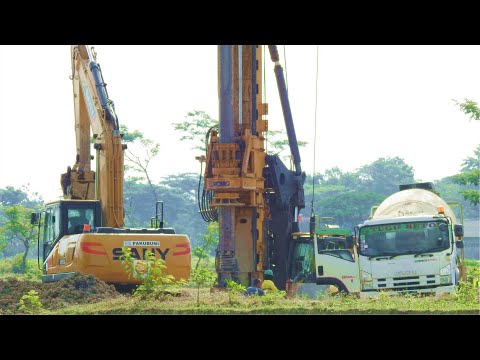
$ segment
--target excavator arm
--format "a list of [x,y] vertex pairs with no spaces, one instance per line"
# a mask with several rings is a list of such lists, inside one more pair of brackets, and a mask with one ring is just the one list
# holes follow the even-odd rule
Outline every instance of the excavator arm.
[[[123,195],[124,161],[124,152],[126,145],[122,143],[122,135],[120,134],[118,121],[113,102],[109,99],[100,66],[96,61],[96,55],[87,45],[71,45],[71,51],[73,92],[74,102],[76,145],[77,154],[73,167],[68,167],[66,173],[61,175],[61,182],[63,193],[65,199],[91,200],[100,200],[101,205],[103,226],[114,227],[123,227],[124,223]],[[92,132],[94,141],[95,157],[91,156],[91,136]],[[91,170],[91,161],[96,158],[96,173]]]

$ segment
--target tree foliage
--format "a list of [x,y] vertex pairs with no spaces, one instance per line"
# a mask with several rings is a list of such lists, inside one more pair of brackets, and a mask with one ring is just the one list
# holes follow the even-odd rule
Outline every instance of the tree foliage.
[[[213,118],[204,111],[195,111],[188,113],[185,121],[178,123],[173,123],[174,129],[180,132],[182,135],[180,139],[182,141],[187,140],[193,143],[192,149],[196,149],[205,152],[207,148],[208,144],[207,134],[210,129],[218,129],[219,125],[219,121]],[[286,131],[282,129],[283,130],[268,130],[266,133],[266,150],[267,154],[280,154],[289,146]],[[308,142],[297,140],[299,148],[305,146]],[[289,157],[286,154],[284,158]]]
[[26,261],[29,249],[36,240],[37,238],[37,232],[38,228],[30,222],[31,210],[20,205],[9,206],[3,207],[3,212],[5,220],[4,226],[0,227],[0,244],[13,244],[17,242],[23,245],[24,251],[22,259],[20,272],[25,273],[26,271]]
[[[474,152],[475,156],[466,158],[463,163],[462,171],[453,178],[459,184],[466,186],[473,185],[475,188],[462,189],[461,193],[465,199],[475,206],[478,206],[480,199],[480,192],[478,188],[480,176],[480,145],[478,145]],[[462,112],[467,115],[472,119],[479,121],[480,119],[480,109],[477,102],[466,98],[463,103],[459,103],[458,101],[454,100]]]
[[330,216],[334,218],[336,222],[353,230],[353,226],[357,225],[367,219],[370,213],[372,206],[380,204],[385,199],[384,195],[376,193],[360,193],[356,191],[347,191],[331,196],[322,198],[317,204],[318,213],[322,216]]
[[478,145],[474,151],[474,156],[467,157],[463,162],[462,165],[462,171],[465,172],[476,170],[480,169],[480,145]]
[[209,222],[207,228],[207,234],[200,234],[201,240],[197,246],[193,248],[192,252],[192,256],[197,257],[197,261],[195,267],[196,270],[199,266],[202,260],[207,260],[211,256],[218,244],[219,240],[219,226],[218,222]]
[[[266,133],[266,153],[269,155],[278,155],[284,161],[292,160],[292,155],[289,153],[287,154],[283,152],[289,147],[289,143],[288,136],[285,130],[281,129],[282,130],[268,130]],[[308,142],[297,140],[297,144],[299,148],[306,146]]]
[[184,279],[180,279],[176,281],[174,277],[167,272],[167,268],[166,261],[160,258],[156,259],[154,253],[150,251],[146,250],[144,260],[136,260],[131,254],[131,248],[123,247],[121,256],[122,268],[130,275],[128,276],[143,282],[134,290],[134,296],[138,296],[143,300],[151,298],[156,299],[163,299],[167,295],[172,295],[180,286],[184,284]]
[[38,292],[34,290],[30,290],[27,294],[23,295],[19,301],[19,311],[23,311],[30,314],[38,314],[42,312],[43,310],[43,305],[40,301],[39,299]]
[[153,158],[159,154],[160,144],[155,142],[151,139],[145,138],[143,133],[137,130],[130,132],[125,125],[120,125],[120,129],[123,135],[123,140],[128,143],[138,145],[136,152],[133,152],[129,146],[124,152],[125,162],[125,167],[126,171],[132,171],[141,175],[133,178],[136,181],[141,181],[146,180],[150,187],[156,201],[158,201],[157,193],[149,173],[148,168]]
[[470,99],[464,99],[464,102],[461,103],[456,100],[453,101],[459,106],[459,107],[462,112],[470,117],[470,119],[476,120],[480,120],[480,109],[478,106],[477,102],[474,101]]
[[[313,209],[316,215],[334,217],[336,224],[351,228],[368,218],[372,206],[380,204],[385,198],[398,190],[398,185],[415,182],[412,166],[407,165],[401,158],[396,157],[392,158],[380,158],[370,164],[365,165],[352,172],[344,172],[338,167],[329,168],[323,173],[316,173],[314,177],[315,182],[313,185],[311,176],[307,176],[304,187],[306,204],[312,204],[313,198]],[[301,230],[308,231],[308,224],[303,222]]]
[[477,207],[480,201],[480,192],[478,189],[480,178],[480,168],[472,170],[463,172],[454,176],[454,180],[459,184],[467,186],[470,185],[474,185],[476,189],[465,189],[460,191],[464,198]]
[[0,189],[0,206],[4,206],[21,205],[25,207],[32,208],[42,205],[43,201],[42,197],[38,193],[30,191],[28,184],[17,188],[10,186]]
[[[465,218],[478,218],[478,208],[470,202],[459,195],[465,190],[465,186],[460,184],[455,180],[455,176],[449,176],[442,179],[434,181],[435,190],[439,192],[440,196],[447,202],[458,202],[462,205],[463,213]],[[468,188],[474,187],[471,184]]]
[[206,136],[209,129],[214,128],[218,128],[219,121],[213,118],[204,111],[195,110],[188,113],[185,121],[177,123],[173,123],[174,129],[180,132],[182,135],[180,139],[182,141],[187,140],[193,142],[193,146],[192,149],[196,149],[205,152],[207,148],[206,140]]
[[367,192],[371,192],[385,195],[386,196],[398,191],[398,185],[402,184],[413,183],[414,179],[413,167],[406,164],[403,159],[396,157],[388,158],[380,158],[372,163],[363,166],[356,172],[361,182],[361,190]]
[[[195,196],[192,195],[196,191],[198,184],[198,177],[192,173],[176,174],[175,177],[176,181],[169,177],[161,179],[159,184],[153,184],[158,195],[158,199],[164,202],[164,223],[165,227],[173,227],[177,233],[188,234],[193,247],[202,240],[197,234],[205,234],[207,231],[207,223],[203,221],[198,213],[198,207]],[[150,224],[150,220],[155,214],[155,203],[152,199],[151,192],[148,184],[140,183],[130,179],[126,179],[124,185],[124,195],[125,217],[126,226],[135,227],[148,227]]]

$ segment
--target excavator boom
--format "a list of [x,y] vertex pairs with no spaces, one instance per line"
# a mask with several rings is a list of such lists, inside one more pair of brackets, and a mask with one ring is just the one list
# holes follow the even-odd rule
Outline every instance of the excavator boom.
[[[99,200],[102,205],[102,213],[103,225],[109,227],[120,227],[124,226],[123,190],[124,167],[123,162],[124,156],[123,152],[127,145],[122,143],[122,136],[119,130],[118,118],[115,112],[113,102],[109,99],[100,66],[96,61],[96,56],[87,45],[71,45],[73,94],[74,98],[75,127],[77,150],[76,160],[73,167],[68,167],[67,173],[61,175],[61,183],[65,199],[94,200]],[[91,133],[94,140],[95,157],[91,156]],[[96,173],[91,170],[91,162],[92,158],[96,158]]]

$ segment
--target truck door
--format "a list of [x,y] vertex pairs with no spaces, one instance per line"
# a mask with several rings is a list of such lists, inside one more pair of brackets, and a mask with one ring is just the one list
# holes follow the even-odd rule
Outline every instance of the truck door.
[[339,291],[352,292],[359,292],[360,288],[358,258],[354,247],[350,249],[345,248],[345,238],[328,237],[324,238],[318,236],[314,244],[315,248],[315,259],[317,279],[317,284],[333,285],[337,287]]

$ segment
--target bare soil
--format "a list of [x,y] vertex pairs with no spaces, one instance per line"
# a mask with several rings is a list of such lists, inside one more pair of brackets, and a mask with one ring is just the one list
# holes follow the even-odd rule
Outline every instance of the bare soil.
[[27,294],[31,290],[35,290],[38,294],[39,300],[42,304],[44,309],[54,310],[67,305],[92,303],[115,298],[122,296],[113,285],[107,284],[91,275],[76,274],[72,276],[53,283],[46,283],[31,281],[20,281],[14,278],[0,279],[0,314],[21,314],[26,312],[19,311],[21,297]]

